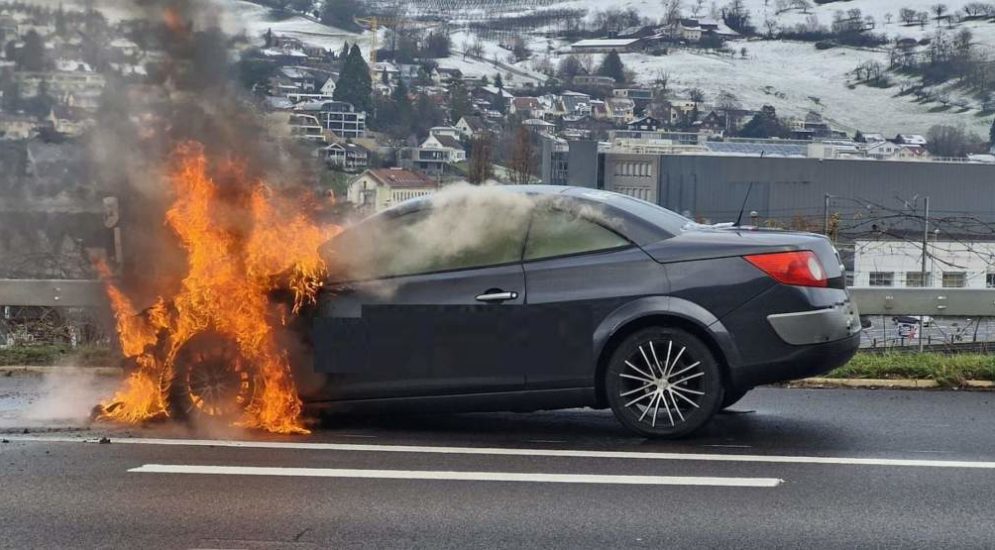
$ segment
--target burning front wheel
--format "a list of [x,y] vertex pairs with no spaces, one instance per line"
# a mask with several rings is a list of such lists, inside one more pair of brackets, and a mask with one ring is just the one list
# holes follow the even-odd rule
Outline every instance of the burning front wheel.
[[230,338],[214,332],[197,334],[183,345],[176,355],[173,380],[170,386],[170,407],[174,417],[189,419],[199,417],[233,418],[239,416],[253,402],[256,386],[256,368],[241,352],[236,342]]

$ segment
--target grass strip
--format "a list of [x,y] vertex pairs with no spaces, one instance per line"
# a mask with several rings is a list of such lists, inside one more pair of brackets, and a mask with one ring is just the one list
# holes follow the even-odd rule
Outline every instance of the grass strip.
[[827,374],[828,378],[887,379],[916,379],[935,380],[941,387],[959,387],[967,380],[980,380],[995,381],[995,354],[970,354],[908,353],[858,353],[848,364]]
[[40,344],[38,345],[23,345],[0,348],[0,366],[41,366],[62,365],[85,366],[111,366],[116,365],[121,361],[110,348],[103,346],[82,346],[74,348],[66,344]]

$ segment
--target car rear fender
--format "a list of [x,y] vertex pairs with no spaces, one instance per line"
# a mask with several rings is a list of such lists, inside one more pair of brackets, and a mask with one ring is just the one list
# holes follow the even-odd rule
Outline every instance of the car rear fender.
[[[620,306],[604,318],[594,332],[594,343],[595,355],[598,359],[595,377],[595,387],[600,386],[601,375],[615,346],[635,330],[656,325],[673,325],[684,329],[702,338],[705,344],[709,345],[725,372],[732,365],[739,365],[739,353],[730,334],[722,322],[706,309],[688,300],[671,296],[650,296],[637,299]],[[599,388],[598,395],[602,395]]]

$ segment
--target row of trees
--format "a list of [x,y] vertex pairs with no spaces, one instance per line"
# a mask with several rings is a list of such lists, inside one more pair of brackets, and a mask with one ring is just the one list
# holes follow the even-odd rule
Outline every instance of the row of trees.
[[623,83],[634,80],[635,75],[627,69],[616,51],[611,50],[596,68],[590,55],[568,55],[561,60],[556,71],[556,76],[564,81],[569,82],[578,76],[591,75],[610,77],[614,79],[616,83]]

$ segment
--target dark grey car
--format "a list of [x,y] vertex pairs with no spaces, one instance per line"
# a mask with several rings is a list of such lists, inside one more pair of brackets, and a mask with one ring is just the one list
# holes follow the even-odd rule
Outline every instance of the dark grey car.
[[753,229],[704,227],[661,207],[623,195],[573,187],[523,186],[447,193],[403,203],[353,226],[322,249],[330,265],[337,266],[321,296],[313,320],[314,368],[323,383],[304,393],[306,401],[338,411],[383,410],[400,406],[417,410],[534,410],[587,406],[611,409],[623,425],[644,436],[677,437],[690,433],[755,386],[823,373],[848,361],[858,347],[860,322],[846,290],[840,260],[828,239],[818,235]]

